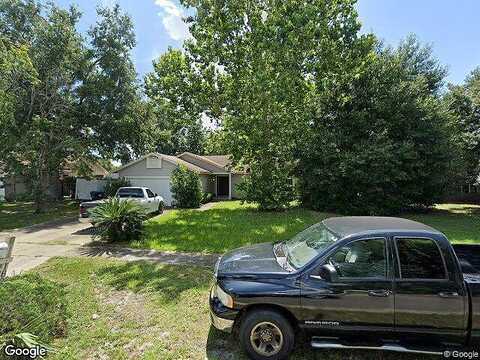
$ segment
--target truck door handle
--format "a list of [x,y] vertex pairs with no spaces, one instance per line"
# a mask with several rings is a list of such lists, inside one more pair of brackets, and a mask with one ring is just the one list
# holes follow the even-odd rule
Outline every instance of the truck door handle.
[[387,290],[369,290],[368,293],[369,296],[378,297],[388,297],[390,295],[391,291]]
[[441,298],[445,298],[456,297],[460,295],[456,292],[440,292],[439,294],[438,292],[438,296],[443,297]]

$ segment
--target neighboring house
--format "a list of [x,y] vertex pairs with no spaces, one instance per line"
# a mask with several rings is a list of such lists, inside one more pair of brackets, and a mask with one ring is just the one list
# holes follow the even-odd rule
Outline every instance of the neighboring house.
[[[90,170],[89,172],[91,177],[97,179],[104,178],[109,172],[98,163],[84,164],[82,166],[82,170],[79,170],[79,166],[77,166],[73,163],[67,162],[58,177],[51,177],[50,183],[45,195],[51,199],[60,199],[66,196],[73,196],[75,193],[75,189],[76,179],[82,177],[81,172]],[[13,201],[28,193],[28,189],[23,176],[13,176],[5,175],[4,179],[5,185],[5,199],[8,201]]]
[[247,173],[246,171],[239,171],[231,169],[231,162],[228,155],[202,156],[186,152],[177,156],[167,155],[156,153],[152,153],[144,156],[120,168],[114,173],[116,177],[124,178],[130,181],[133,186],[143,186],[149,188],[164,198],[165,203],[168,207],[172,204],[173,198],[170,189],[171,176],[174,169],[179,165],[183,165],[190,170],[199,174],[202,185],[203,191],[212,193],[216,199],[231,199],[240,197],[236,187]]

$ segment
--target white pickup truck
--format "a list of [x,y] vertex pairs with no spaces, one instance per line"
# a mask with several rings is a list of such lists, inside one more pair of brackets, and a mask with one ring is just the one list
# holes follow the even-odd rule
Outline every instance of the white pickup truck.
[[[115,197],[124,200],[133,201],[139,204],[143,208],[145,209],[148,214],[155,213],[162,213],[164,206],[164,199],[160,196],[152,192],[149,188],[143,187],[122,187],[117,190]],[[101,199],[101,200],[82,202],[80,205],[80,217],[85,218],[89,217],[88,211],[93,208],[105,202],[107,199]]]

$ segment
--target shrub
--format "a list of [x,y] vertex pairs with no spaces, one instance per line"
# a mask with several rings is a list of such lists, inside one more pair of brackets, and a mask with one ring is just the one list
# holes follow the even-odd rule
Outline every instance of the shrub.
[[197,173],[189,170],[184,166],[179,166],[172,172],[171,187],[172,197],[176,200],[176,205],[180,208],[197,208],[200,206],[202,199],[202,188],[199,176]]
[[110,198],[90,211],[90,216],[98,231],[94,236],[109,241],[126,241],[136,239],[141,236],[143,229],[143,222],[146,218],[146,211],[137,204],[130,200],[123,200],[116,198]]
[[4,343],[15,342],[19,342],[37,341],[41,343],[48,343],[55,337],[64,335],[66,331],[66,292],[63,286],[40,276],[36,274],[28,274],[10,278],[0,283],[0,349]]
[[211,202],[213,199],[214,194],[213,196],[213,194],[209,192],[207,192],[203,193],[203,194],[201,203],[204,204]]
[[250,164],[251,174],[245,177],[241,183],[236,187],[242,196],[242,199],[251,203],[258,203],[260,211],[278,211],[286,209],[295,198],[294,188],[293,188],[288,164],[279,164],[274,161],[268,161],[268,159],[263,159],[260,162],[254,161]]
[[104,190],[106,197],[113,197],[116,193],[119,188],[123,187],[127,187],[131,186],[131,185],[130,181],[129,181],[124,178],[120,178],[118,179],[107,179],[104,189]]

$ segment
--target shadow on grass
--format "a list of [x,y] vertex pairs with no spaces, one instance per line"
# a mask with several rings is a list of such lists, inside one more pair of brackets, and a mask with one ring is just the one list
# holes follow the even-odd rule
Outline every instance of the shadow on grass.
[[197,267],[152,264],[144,261],[122,263],[109,265],[96,271],[96,274],[102,282],[118,290],[129,290],[135,292],[154,292],[160,299],[162,303],[176,302],[181,294],[185,291],[194,288],[205,290],[210,287],[212,279],[212,270],[208,268],[205,269]]
[[401,216],[424,223],[444,233],[452,243],[480,243],[480,207],[475,205],[455,204],[443,204],[428,212],[422,213],[409,213]]

